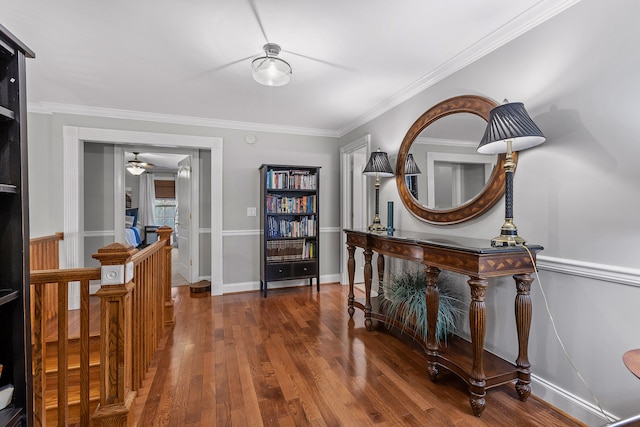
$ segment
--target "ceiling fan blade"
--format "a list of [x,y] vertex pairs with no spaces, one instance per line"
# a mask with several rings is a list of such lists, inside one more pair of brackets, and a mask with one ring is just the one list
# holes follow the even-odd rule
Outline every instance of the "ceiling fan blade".
[[324,64],[330,66],[348,71],[354,71],[354,69],[349,67],[348,67],[335,63],[316,58],[301,54],[291,51],[283,49],[282,51],[287,53],[293,55],[307,59]]
[[145,162],[137,161],[130,161],[125,164],[128,166],[136,166],[141,167],[146,169],[149,168],[153,168],[154,166],[154,164]]
[[259,56],[260,54],[256,53],[256,54],[245,57],[234,61],[211,68],[207,69],[193,75],[193,78],[199,79],[205,77],[209,77],[211,74],[238,64]]
[[258,56],[260,54],[255,54],[227,63],[211,69],[207,70],[207,72],[213,72],[218,71],[223,69],[248,60]]
[[264,29],[264,27],[260,18],[255,1],[256,0],[248,0],[248,1],[253,12],[255,18],[257,22],[264,37],[266,44],[267,42],[268,44],[269,40]]
[[134,156],[134,158],[125,163],[128,166],[136,166],[144,168],[152,168],[155,166],[151,163],[145,162],[141,160],[138,158],[139,152],[133,152]]

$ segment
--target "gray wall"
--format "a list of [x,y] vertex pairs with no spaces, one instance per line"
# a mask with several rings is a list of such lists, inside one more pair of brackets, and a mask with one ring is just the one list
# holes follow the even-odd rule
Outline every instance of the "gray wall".
[[[223,137],[223,226],[224,286],[232,290],[259,289],[259,242],[260,218],[247,216],[247,207],[259,207],[259,180],[258,167],[263,163],[299,164],[321,166],[321,234],[321,282],[339,280],[340,259],[334,243],[339,235],[339,166],[338,147],[336,138],[267,132],[247,131],[76,115],[29,113],[30,215],[32,238],[63,230],[63,179],[62,168],[63,126],[71,126],[216,137]],[[204,195],[209,193],[211,153],[203,149],[201,153],[200,226],[200,276],[211,275],[209,222],[211,203]],[[247,134],[255,134],[257,142],[251,146],[244,141]],[[96,245],[106,242],[96,240]]]
[[84,148],[84,186],[84,230],[86,234],[84,240],[84,266],[90,267],[99,266],[99,262],[92,258],[92,254],[97,253],[98,249],[106,245],[114,242],[114,202],[115,198],[114,185],[114,146],[105,144],[85,143]]
[[[637,244],[640,233],[637,225],[640,208],[640,145],[637,141],[640,123],[636,117],[640,80],[637,75],[640,66],[638,21],[640,2],[629,0],[610,2],[585,0],[340,139],[342,145],[370,133],[373,146],[395,154],[408,128],[418,116],[439,101],[462,94],[476,94],[499,100],[522,101],[548,139],[544,144],[521,153],[515,179],[515,219],[520,235],[545,247],[540,257],[540,278],[559,333],[570,356],[606,410],[623,418],[639,412],[640,381],[628,372],[620,359],[625,351],[640,346],[640,309],[640,251]],[[534,309],[529,351],[533,374],[537,376],[533,392],[587,421],[590,425],[602,425],[606,421],[579,409],[578,397],[593,405],[594,399],[575,374],[556,339],[538,279],[532,289]],[[513,309],[515,287],[510,279],[493,281],[487,297],[488,315],[487,347],[512,361],[517,355]],[[498,234],[503,221],[504,201],[480,218],[457,226],[432,226],[418,221],[404,209],[392,178],[382,183],[381,201],[395,200],[399,211],[395,217],[396,228],[490,239]]]
[[[336,240],[335,235],[339,235],[339,161],[337,141],[333,138],[260,132],[253,132],[256,136],[257,142],[251,145],[244,142],[246,132],[226,130],[218,135],[224,137],[224,201],[223,212],[225,236],[224,241],[224,283],[239,284],[235,289],[246,289],[247,282],[259,279],[259,239],[260,217],[247,217],[247,207],[260,208],[259,166],[264,163],[320,166],[320,225],[321,229],[320,244],[320,267],[321,280],[339,281],[340,261],[339,250],[330,243]],[[244,282],[245,287],[240,286]]]

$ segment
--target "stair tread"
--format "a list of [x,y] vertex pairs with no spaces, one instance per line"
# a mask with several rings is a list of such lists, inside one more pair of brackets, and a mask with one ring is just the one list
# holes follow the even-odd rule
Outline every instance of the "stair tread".
[[[75,368],[79,368],[80,364],[80,359],[78,355],[73,355],[68,358],[67,368],[70,369]],[[47,368],[47,372],[52,372],[49,368],[57,370],[58,360],[57,358],[47,358],[45,362]],[[100,365],[100,354],[89,354],[89,366]]]
[[[51,345],[56,345],[58,342],[57,336],[48,336],[45,340],[47,347]],[[75,343],[79,341],[80,340],[80,336],[78,335],[76,336],[68,336],[67,338],[67,342],[70,343]],[[90,334],[89,337],[89,341],[91,342],[95,341],[99,341],[100,337],[100,336],[99,332],[98,334]]]
[[[79,404],[80,400],[79,396],[80,392],[80,388],[78,384],[77,386],[68,386],[68,405]],[[47,390],[45,400],[45,405],[47,409],[53,408],[57,407],[57,390]],[[89,401],[99,400],[100,394],[99,387],[90,387],[89,392]]]

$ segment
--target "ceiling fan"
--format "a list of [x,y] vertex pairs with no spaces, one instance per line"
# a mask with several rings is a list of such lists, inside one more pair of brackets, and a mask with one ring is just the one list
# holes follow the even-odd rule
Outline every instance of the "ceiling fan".
[[281,50],[280,45],[273,43],[266,43],[263,47],[265,55],[257,57],[251,63],[253,77],[255,81],[263,85],[270,86],[282,86],[287,84],[290,80],[292,69],[288,62],[278,57]]
[[143,162],[138,159],[139,152],[133,152],[134,158],[126,163],[127,170],[133,175],[138,176],[145,172],[146,170],[155,166],[151,163]]
[[282,52],[327,65],[348,70],[348,68],[331,62],[287,50],[282,49],[280,45],[269,41],[257,8],[255,0],[247,0],[250,6],[256,21],[266,42],[263,46],[264,53],[262,54],[248,56],[220,66],[213,70],[218,70],[252,59],[251,64],[253,79],[260,84],[268,86],[282,86],[287,84],[290,80],[292,72],[292,68],[290,63],[278,56]]

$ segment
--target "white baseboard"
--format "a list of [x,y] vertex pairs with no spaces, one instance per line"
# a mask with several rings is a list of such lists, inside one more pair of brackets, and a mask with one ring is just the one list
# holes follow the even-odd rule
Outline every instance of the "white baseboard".
[[532,394],[573,417],[591,426],[598,426],[608,424],[614,421],[618,421],[619,417],[605,411],[606,417],[596,405],[581,398],[533,374],[531,375],[532,383],[531,381]]
[[[241,292],[254,291],[260,290],[260,281],[254,282],[241,282],[226,284],[223,285],[223,290],[224,294]],[[295,279],[297,280],[278,281],[268,282],[268,289],[278,289],[290,287],[304,286],[309,284],[309,279]],[[320,281],[321,285],[324,283],[335,283],[340,281],[340,274],[330,274],[328,275],[320,275]],[[315,280],[313,284],[315,287]]]
[[100,280],[96,280],[94,281],[90,281],[89,290],[90,295],[95,295],[97,291],[101,288],[101,282]]

